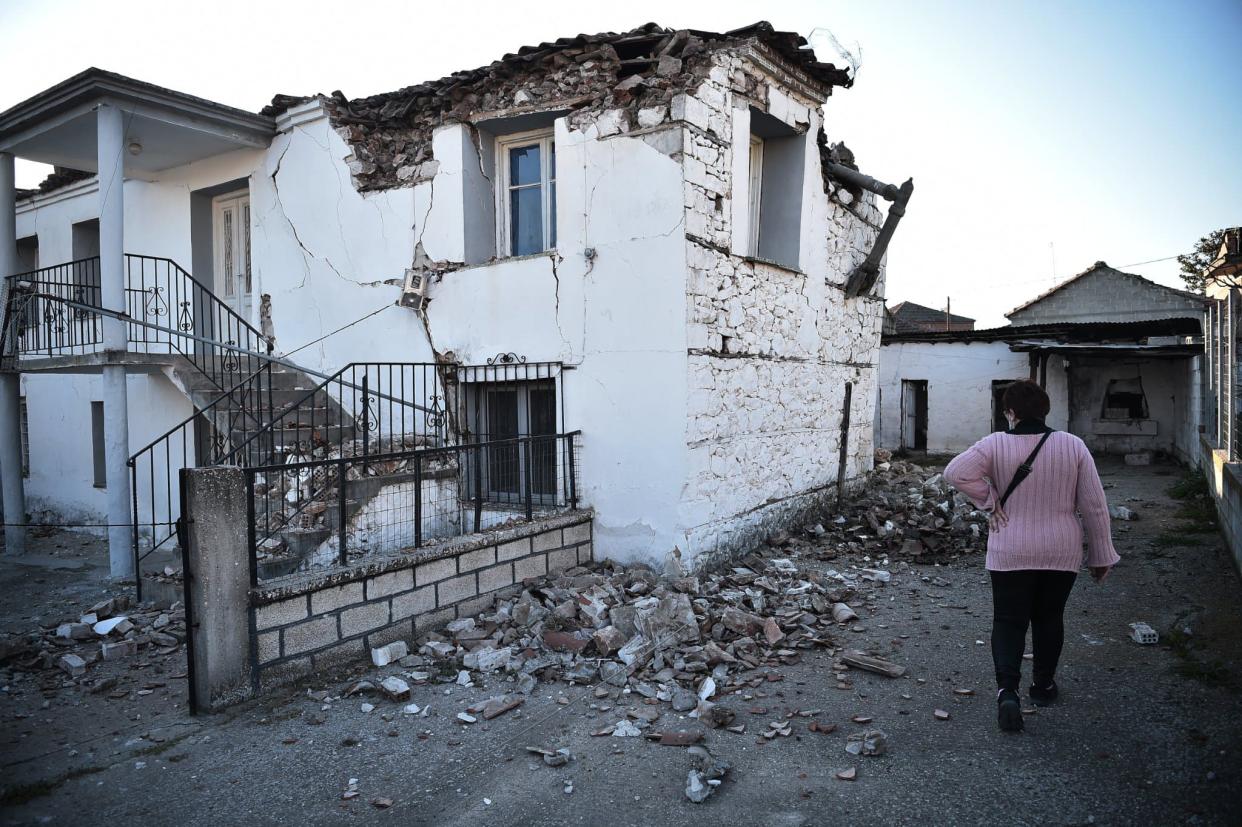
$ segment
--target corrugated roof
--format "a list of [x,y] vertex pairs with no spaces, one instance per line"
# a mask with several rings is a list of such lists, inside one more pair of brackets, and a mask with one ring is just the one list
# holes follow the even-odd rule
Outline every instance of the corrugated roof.
[[1013,325],[970,331],[922,331],[882,335],[882,343],[923,342],[930,343],[1015,341],[1040,337],[1065,342],[1082,342],[1144,338],[1154,336],[1196,336],[1202,333],[1200,318],[1183,317],[1131,322],[1063,322],[1028,325]]

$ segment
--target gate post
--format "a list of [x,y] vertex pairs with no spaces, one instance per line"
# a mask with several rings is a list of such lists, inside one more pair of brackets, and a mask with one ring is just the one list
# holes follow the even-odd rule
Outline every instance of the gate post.
[[199,711],[214,711],[252,696],[251,650],[250,571],[248,540],[248,500],[243,469],[231,466],[182,469],[181,482],[185,505],[185,595],[189,638],[190,678],[194,683],[192,696]]

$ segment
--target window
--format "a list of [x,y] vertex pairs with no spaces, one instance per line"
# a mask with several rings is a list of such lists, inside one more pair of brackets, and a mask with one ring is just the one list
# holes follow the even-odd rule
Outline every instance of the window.
[[802,205],[807,135],[771,115],[752,108],[749,113],[749,130],[741,139],[749,138],[749,165],[746,183],[747,234],[740,241],[745,247],[747,255],[791,269],[799,269],[802,222]]
[[30,477],[30,455],[28,423],[27,400],[25,396],[19,398],[19,418],[22,472],[23,477]]
[[1132,379],[1115,379],[1110,381],[1107,387],[1102,414],[1103,419],[1123,420],[1148,419],[1148,408],[1140,376]]
[[764,141],[759,137],[751,134],[750,143],[749,186],[748,192],[749,236],[748,253],[756,257],[759,253],[759,240],[761,217],[762,169]]
[[[515,503],[524,501],[528,479],[532,498],[537,502],[556,498],[558,481],[557,394],[553,381],[516,381],[493,383],[471,383],[466,386],[466,401],[472,441],[491,442],[514,440],[510,443],[493,446],[485,452],[480,469],[482,491],[489,501]],[[537,437],[527,442],[516,441],[525,437]]]
[[498,165],[501,170],[497,212],[501,217],[498,247],[511,256],[531,255],[556,248],[556,186],[554,141],[551,130],[508,136],[497,141]]
[[91,401],[93,464],[94,477],[93,486],[99,488],[107,488],[106,461],[104,443],[104,407],[101,401]]

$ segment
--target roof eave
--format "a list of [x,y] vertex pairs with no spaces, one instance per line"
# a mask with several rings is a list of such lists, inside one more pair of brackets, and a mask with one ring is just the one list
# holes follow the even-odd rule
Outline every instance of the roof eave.
[[84,108],[95,102],[110,101],[162,110],[191,121],[209,124],[217,130],[231,133],[244,143],[257,146],[266,145],[276,133],[275,120],[270,117],[227,106],[139,81],[95,68],[89,68],[0,113],[0,149],[10,146],[32,132],[37,132],[42,125],[58,120],[61,115]]

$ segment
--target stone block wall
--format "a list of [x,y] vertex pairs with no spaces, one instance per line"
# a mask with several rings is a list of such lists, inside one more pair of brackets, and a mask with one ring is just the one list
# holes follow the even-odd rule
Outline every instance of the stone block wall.
[[585,563],[593,559],[592,512],[577,511],[449,543],[412,554],[312,575],[303,574],[268,582],[251,593],[255,654],[260,686],[266,687],[306,674],[368,657],[370,649],[401,638],[411,643],[416,635],[436,628],[460,616],[470,616],[490,606],[496,593],[532,578]]
[[[871,468],[879,342],[883,316],[883,278],[870,296],[847,299],[842,289],[851,271],[866,257],[884,218],[870,193],[859,199],[833,185],[825,190],[815,138],[824,120],[819,102],[797,92],[786,79],[775,77],[744,53],[719,53],[705,83],[678,104],[686,122],[683,142],[687,224],[688,423],[686,436],[690,457],[683,511],[688,557],[702,561],[740,551],[777,530],[798,524],[816,513],[827,497],[835,495],[845,384],[852,383],[851,423],[845,445],[847,479],[857,478]],[[734,129],[735,109],[764,111],[807,135],[807,167],[803,180],[802,229],[798,269],[742,256],[733,218],[745,211],[732,204],[733,176],[745,173],[745,163],[735,167],[733,152],[746,151]]]

